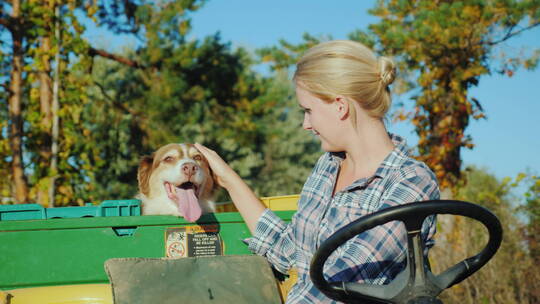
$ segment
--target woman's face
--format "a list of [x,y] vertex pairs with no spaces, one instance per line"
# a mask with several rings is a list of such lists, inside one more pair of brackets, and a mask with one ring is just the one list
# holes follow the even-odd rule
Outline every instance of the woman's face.
[[339,124],[338,113],[336,112],[336,108],[333,102],[329,103],[322,100],[312,95],[307,91],[298,86],[297,85],[296,90],[297,98],[300,106],[304,112],[304,118],[302,126],[305,130],[311,130],[321,141],[321,146],[324,151],[333,152],[341,151],[338,144],[340,139]]

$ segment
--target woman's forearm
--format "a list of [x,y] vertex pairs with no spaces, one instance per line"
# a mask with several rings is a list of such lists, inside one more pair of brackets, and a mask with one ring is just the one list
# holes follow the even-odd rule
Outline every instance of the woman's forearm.
[[252,234],[254,233],[258,220],[266,208],[264,205],[244,181],[235,173],[226,183],[226,188],[236,208],[242,216]]

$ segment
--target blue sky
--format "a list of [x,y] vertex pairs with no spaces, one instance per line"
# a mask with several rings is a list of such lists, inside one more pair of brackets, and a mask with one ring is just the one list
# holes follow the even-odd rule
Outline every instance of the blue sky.
[[[347,34],[356,29],[366,29],[368,24],[378,22],[377,18],[368,14],[367,10],[375,4],[375,0],[342,0],[338,1],[288,0],[258,1],[250,0],[210,0],[198,11],[193,14],[191,38],[197,39],[220,32],[223,41],[230,41],[233,46],[241,46],[252,50],[260,47],[276,45],[280,38],[293,43],[302,41],[302,34],[306,32],[315,35],[330,35],[335,39],[347,39]],[[480,85],[470,91],[470,95],[480,100],[487,115],[487,120],[472,121],[466,132],[472,135],[476,147],[472,150],[463,150],[463,159],[465,164],[473,164],[486,167],[498,177],[514,177],[520,172],[530,170],[540,175],[540,68],[533,72],[520,70],[511,78],[497,74],[480,78]],[[535,28],[510,41],[504,45],[504,50],[510,52],[518,52],[521,47],[540,48],[540,28]],[[134,43],[131,39],[115,39],[113,45],[106,34],[95,30],[89,33],[88,37],[110,50]],[[410,145],[415,145],[417,139],[410,124],[406,123],[390,124],[389,129],[407,138]],[[401,100],[406,104],[412,102],[402,97]]]

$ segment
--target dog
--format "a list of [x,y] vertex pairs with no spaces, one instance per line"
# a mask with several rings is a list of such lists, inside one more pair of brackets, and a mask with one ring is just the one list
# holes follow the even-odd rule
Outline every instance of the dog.
[[217,183],[205,157],[190,143],[173,143],[161,147],[150,156],[143,156],[140,162],[137,175],[139,191],[137,198],[142,201],[142,215],[174,215],[184,217],[187,221],[194,222],[198,220],[203,213],[210,213],[215,211],[215,206],[211,199],[217,187]]

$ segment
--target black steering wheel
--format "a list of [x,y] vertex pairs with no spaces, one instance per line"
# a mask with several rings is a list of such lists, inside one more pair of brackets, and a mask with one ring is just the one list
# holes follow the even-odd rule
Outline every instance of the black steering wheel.
[[[336,232],[322,244],[313,257],[310,268],[310,277],[315,286],[330,298],[347,303],[405,303],[409,304],[432,303],[443,303],[436,298],[443,290],[460,282],[478,270],[492,258],[500,246],[502,239],[502,227],[497,217],[484,207],[466,202],[451,200],[434,200],[432,201],[418,202],[391,207],[363,217],[345,226]],[[404,223],[407,231],[408,245],[407,264],[404,270],[388,285],[363,284],[352,282],[328,282],[323,276],[323,270],[324,264],[330,255],[340,246],[357,235],[374,227],[396,220]],[[458,263],[438,275],[433,274],[423,254],[424,248],[424,243],[421,236],[421,227],[425,218],[435,214],[449,214],[469,217],[481,222],[489,231],[489,241],[481,252]]]

